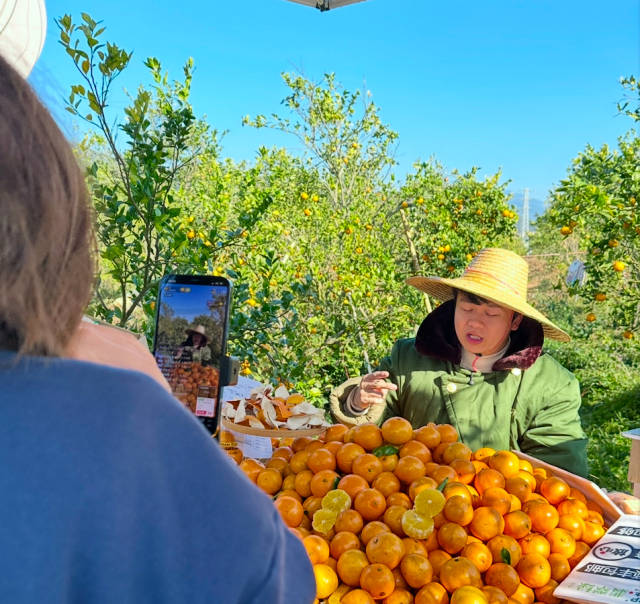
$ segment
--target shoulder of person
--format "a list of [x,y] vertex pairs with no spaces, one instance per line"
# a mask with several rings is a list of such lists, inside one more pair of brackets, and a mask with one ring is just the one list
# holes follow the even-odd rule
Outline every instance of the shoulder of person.
[[548,378],[555,381],[565,382],[577,381],[577,379],[573,373],[566,368],[552,356],[543,350],[543,351],[534,364],[525,373],[530,372],[531,375],[542,376],[546,379]]

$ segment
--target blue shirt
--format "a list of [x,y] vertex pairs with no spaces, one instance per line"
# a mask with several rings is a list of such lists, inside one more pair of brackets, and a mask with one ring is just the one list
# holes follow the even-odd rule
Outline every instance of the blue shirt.
[[301,542],[285,527],[270,499],[249,481],[187,410],[150,378],[140,373],[64,359],[24,358],[18,362],[13,354],[0,352],[0,601],[15,604],[40,602],[92,604],[195,603],[311,603],[316,595],[312,569]]

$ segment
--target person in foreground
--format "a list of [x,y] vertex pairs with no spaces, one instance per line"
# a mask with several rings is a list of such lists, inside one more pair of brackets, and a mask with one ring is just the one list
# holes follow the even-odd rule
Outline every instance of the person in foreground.
[[587,474],[586,441],[578,413],[581,401],[579,384],[572,374],[541,349],[545,337],[568,342],[569,336],[527,303],[528,265],[522,257],[510,251],[498,248],[487,248],[478,253],[460,278],[410,277],[407,283],[443,302],[422,321],[415,338],[399,340],[374,373],[349,380],[331,392],[331,410],[336,419],[346,424],[380,422],[393,415],[405,417],[416,428],[431,422],[452,424],[457,430],[461,440],[474,450],[481,447],[518,450],[583,476]]
[[91,215],[82,174],[66,141],[25,80],[0,55],[0,385],[0,515],[2,519],[0,601],[15,604],[38,602],[98,604],[185,603],[311,603],[316,595],[312,568],[301,542],[287,529],[269,498],[247,480],[190,413],[155,380],[142,372],[64,357],[79,326],[91,291],[94,267]]

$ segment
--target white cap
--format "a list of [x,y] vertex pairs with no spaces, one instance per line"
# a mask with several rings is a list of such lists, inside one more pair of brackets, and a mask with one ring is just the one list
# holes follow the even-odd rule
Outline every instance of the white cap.
[[0,0],[0,53],[25,79],[29,75],[42,50],[45,40],[47,24],[44,0]]

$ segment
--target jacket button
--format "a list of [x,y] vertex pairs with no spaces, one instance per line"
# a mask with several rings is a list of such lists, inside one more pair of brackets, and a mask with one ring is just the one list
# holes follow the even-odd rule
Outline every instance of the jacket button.
[[447,384],[446,388],[449,393],[455,393],[457,389],[457,387],[455,383],[451,383],[451,382]]
[[519,376],[522,372],[520,368],[516,367],[511,370],[511,373],[516,376]]

